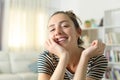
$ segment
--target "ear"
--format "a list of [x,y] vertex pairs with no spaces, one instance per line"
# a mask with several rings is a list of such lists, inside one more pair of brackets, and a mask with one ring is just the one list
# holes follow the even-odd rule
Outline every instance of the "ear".
[[82,31],[81,28],[78,28],[77,31],[78,35],[80,36]]

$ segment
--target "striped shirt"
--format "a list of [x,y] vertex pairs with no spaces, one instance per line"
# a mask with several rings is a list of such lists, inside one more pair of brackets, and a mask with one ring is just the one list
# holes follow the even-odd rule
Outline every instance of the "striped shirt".
[[[108,61],[107,63],[107,59],[103,56],[105,55],[99,55],[101,56],[97,56],[90,59],[88,63],[87,73],[87,77],[88,76],[95,79],[96,80],[98,80],[102,78],[105,71],[107,67]],[[44,53],[41,53],[38,59],[38,73],[45,73],[51,75],[52,75],[59,61],[59,59],[57,58],[58,57],[52,54],[50,54],[46,51],[42,52]],[[64,77],[64,80],[72,80],[74,75],[75,74],[73,74],[69,71],[66,69]]]

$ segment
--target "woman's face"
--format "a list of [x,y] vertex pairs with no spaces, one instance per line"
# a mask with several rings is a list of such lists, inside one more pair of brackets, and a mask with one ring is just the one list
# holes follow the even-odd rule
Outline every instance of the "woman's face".
[[74,24],[70,18],[65,14],[61,13],[60,13],[58,14],[57,14],[51,17],[48,24],[49,36],[49,38],[53,39],[55,42],[64,47],[68,47],[72,45],[72,46],[77,45],[78,45],[77,42],[78,37],[80,36],[80,32],[78,31],[81,31],[76,29]]

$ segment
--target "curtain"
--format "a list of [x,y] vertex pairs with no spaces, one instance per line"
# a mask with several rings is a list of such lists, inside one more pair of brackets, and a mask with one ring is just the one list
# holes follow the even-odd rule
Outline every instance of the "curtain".
[[39,51],[42,49],[43,49],[44,42],[47,36],[46,29],[47,25],[46,27],[47,17],[47,9],[46,4],[48,3],[44,2],[47,0],[10,0],[8,20],[8,41],[7,39],[8,47],[9,51]]

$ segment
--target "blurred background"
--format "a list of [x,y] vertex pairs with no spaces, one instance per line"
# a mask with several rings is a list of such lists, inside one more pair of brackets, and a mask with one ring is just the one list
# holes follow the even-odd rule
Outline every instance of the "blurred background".
[[[120,37],[118,37],[120,34],[120,0],[0,0],[0,80],[37,80],[37,62],[38,56],[43,49],[44,51],[44,43],[48,36],[47,31],[47,25],[50,15],[56,11],[60,10],[64,11],[68,10],[72,10],[81,20],[82,22],[81,27],[83,30],[81,39],[82,38],[83,39],[85,43],[85,47],[89,46],[89,44],[93,41],[91,40],[97,39],[101,40],[106,43],[106,47],[105,54],[109,62],[110,67],[107,69],[104,77],[103,80],[120,80],[120,67],[119,69],[120,61]],[[118,66],[113,66],[116,65]]]
[[67,0],[0,0],[0,48],[1,50],[14,51],[18,51],[35,50],[40,51],[43,47],[44,42],[46,37],[47,37],[46,31],[47,23],[49,16],[54,12],[60,10],[71,10],[76,13],[78,17],[82,20],[83,24],[86,20],[91,20],[91,19],[95,20],[97,24],[99,24],[104,15],[104,11],[107,10],[113,9],[120,8],[120,1],[118,0],[69,0],[71,1]]

